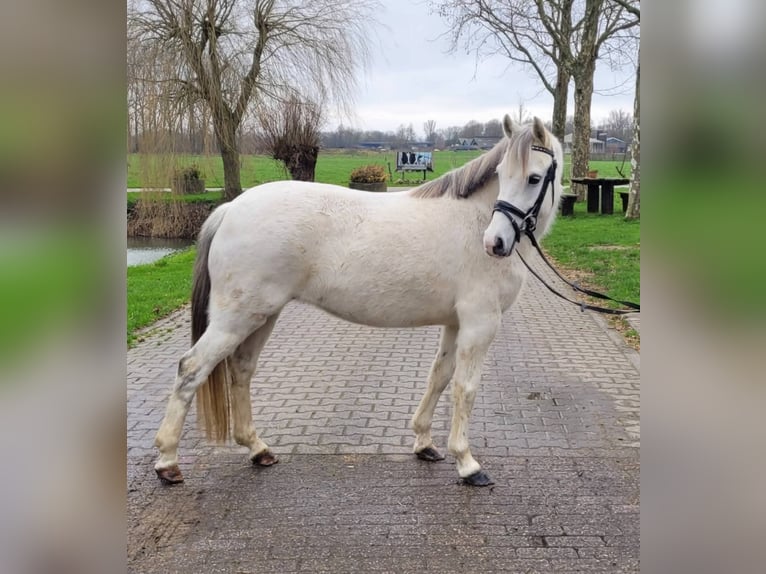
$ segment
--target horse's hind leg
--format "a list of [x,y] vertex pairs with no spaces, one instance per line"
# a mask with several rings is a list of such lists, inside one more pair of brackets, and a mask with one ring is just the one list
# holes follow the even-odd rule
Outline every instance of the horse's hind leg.
[[229,361],[233,376],[231,395],[231,403],[233,418],[233,433],[235,441],[239,444],[248,447],[250,460],[255,464],[263,466],[270,466],[279,461],[271,452],[266,444],[258,437],[252,418],[250,386],[260,353],[271,333],[277,320],[279,313],[270,316],[265,324],[253,333],[239,345]]
[[411,425],[416,437],[413,451],[421,460],[434,461],[444,460],[444,456],[439,453],[433,445],[431,434],[432,418],[439,398],[451,379],[455,369],[455,361],[457,328],[452,326],[444,326],[442,330],[439,348],[432,364],[428,379],[428,386],[411,421]]
[[237,330],[223,330],[212,322],[195,345],[181,358],[175,383],[169,398],[165,416],[156,435],[155,444],[161,453],[155,464],[155,469],[162,482],[172,483],[181,482],[183,479],[177,464],[177,449],[184,421],[197,388],[203,384],[216,366],[234,352],[247,335],[247,331]]

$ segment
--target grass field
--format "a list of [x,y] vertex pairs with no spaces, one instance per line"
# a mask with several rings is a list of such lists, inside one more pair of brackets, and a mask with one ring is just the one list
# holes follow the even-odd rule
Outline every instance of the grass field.
[[[640,220],[626,220],[622,215],[621,201],[618,194],[615,203],[614,215],[588,214],[585,202],[576,203],[574,217],[558,217],[551,232],[544,240],[542,244],[545,249],[563,268],[584,285],[593,287],[615,298],[640,303]],[[616,306],[610,303],[594,301],[597,305]]]
[[152,264],[128,267],[127,272],[127,337],[128,345],[132,345],[136,339],[136,331],[151,324],[184,304],[190,299],[192,270],[195,253],[194,247],[188,250],[167,256]]
[[[223,170],[220,156],[211,155],[145,156],[130,154],[128,158],[128,188],[153,187],[167,187],[172,167],[196,164],[203,171],[206,188],[223,187]],[[316,167],[316,182],[347,186],[349,174],[353,169],[368,164],[381,164],[387,169],[390,163],[392,176],[391,185],[408,185],[396,182],[403,177],[409,181],[420,180],[421,172],[410,173],[405,175],[395,172],[395,158],[393,152],[321,150]],[[241,160],[241,182],[244,189],[270,181],[290,179],[281,164],[266,156],[242,155]],[[477,151],[434,151],[434,172],[426,174],[429,180],[460,166],[481,154]],[[614,161],[591,161],[590,168],[598,170],[601,177],[619,177],[618,167],[628,176],[630,172],[630,162]],[[568,183],[570,172],[569,156],[566,157],[563,174],[564,184]]]

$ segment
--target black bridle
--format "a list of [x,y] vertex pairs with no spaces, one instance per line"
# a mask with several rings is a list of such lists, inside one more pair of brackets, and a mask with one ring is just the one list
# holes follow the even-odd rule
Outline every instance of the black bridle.
[[[538,218],[548,187],[551,187],[551,200],[552,206],[554,201],[554,192],[553,188],[557,166],[557,162],[552,150],[538,145],[532,145],[530,149],[551,155],[552,161],[546,173],[539,193],[533,205],[525,212],[513,205],[503,200],[497,200],[494,205],[493,212],[500,212],[508,218],[514,230],[515,235],[514,244],[521,240],[522,233],[532,237],[536,228]],[[521,224],[516,221],[516,217],[520,218]]]
[[[552,161],[547,171],[540,190],[534,203],[526,212],[503,200],[497,200],[494,205],[493,212],[500,212],[509,219],[515,234],[514,243],[509,254],[513,251],[516,243],[520,241],[523,235],[527,236],[543,260],[554,272],[559,278],[576,291],[592,297],[617,302],[630,309],[613,309],[587,304],[570,299],[552,287],[528,264],[519,251],[515,250],[526,267],[545,287],[556,295],[569,302],[579,306],[583,312],[587,309],[608,314],[620,315],[630,313],[640,312],[640,305],[632,302],[619,300],[598,292],[581,287],[575,283],[568,280],[560,274],[545,256],[534,234],[536,228],[540,210],[549,186],[551,189],[551,202],[553,206],[555,196],[554,183],[557,165],[553,150],[533,144],[530,149],[551,155]],[[517,218],[521,219],[521,223],[517,223]]]

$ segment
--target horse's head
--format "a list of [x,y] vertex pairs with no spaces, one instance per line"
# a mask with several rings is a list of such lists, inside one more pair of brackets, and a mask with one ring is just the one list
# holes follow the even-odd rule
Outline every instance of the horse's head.
[[561,193],[561,174],[563,166],[563,152],[560,144],[537,117],[530,123],[519,127],[507,114],[503,120],[503,129],[510,142],[502,161],[497,166],[499,191],[492,218],[484,236],[484,245],[488,254],[501,257],[509,256],[513,251],[515,245],[525,234],[534,233],[536,238],[541,238],[547,231],[554,219]]

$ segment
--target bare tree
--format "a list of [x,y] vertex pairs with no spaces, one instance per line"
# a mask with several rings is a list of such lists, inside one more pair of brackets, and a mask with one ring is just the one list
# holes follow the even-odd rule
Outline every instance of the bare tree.
[[484,124],[483,131],[483,136],[493,138],[503,138],[503,129],[500,120],[496,119],[491,119]]
[[180,151],[188,151],[184,146],[183,137],[189,124],[189,114],[192,104],[188,98],[180,97],[170,99],[163,95],[164,85],[151,80],[166,72],[166,64],[156,46],[141,43],[129,36],[127,58],[127,89],[130,151],[142,153],[160,149],[170,152],[158,157],[157,161],[140,163],[143,184],[147,187],[166,187],[173,165],[173,153]]
[[[596,63],[606,42],[615,38],[622,32],[637,26],[639,20],[615,0],[585,0],[585,10],[577,30],[575,47],[576,53],[573,58],[572,71],[575,87],[575,104],[574,117],[575,121],[572,142],[572,177],[583,177],[587,174],[590,155],[591,109]],[[573,189],[581,198],[584,194],[584,186],[573,184]],[[622,52],[614,48],[610,55],[614,62]]]
[[[502,54],[534,71],[554,100],[552,123],[552,132],[562,141],[565,135],[567,98],[570,79],[575,81],[575,123],[573,135],[572,174],[578,177],[584,176],[587,170],[590,150],[590,108],[593,91],[593,79],[597,61],[606,42],[625,43],[619,34],[637,25],[638,19],[634,13],[615,0],[433,0],[430,6],[449,23],[452,51],[461,46],[476,52],[477,57],[494,54]],[[612,67],[617,67],[623,63],[620,49],[604,50]],[[634,6],[639,0],[619,0],[627,5]],[[581,194],[583,190],[576,186],[574,190]]]
[[[626,218],[634,219],[640,217],[640,60],[637,65],[636,76],[633,121],[633,135],[631,143],[631,182],[629,192],[629,199],[626,214]],[[614,0],[619,4],[628,12],[640,21],[640,5],[638,0],[634,2],[630,0]]]
[[626,212],[626,218],[640,218],[640,88],[640,62],[636,72],[636,89],[634,103],[633,135],[631,145],[631,179],[628,204]]
[[436,137],[436,124],[435,120],[429,120],[424,123],[423,128],[424,130],[425,140],[433,143]]
[[321,94],[323,101],[330,101],[346,109],[356,88],[357,70],[367,62],[367,27],[378,4],[375,0],[325,0],[318,2],[307,0],[131,0],[129,11],[129,34],[138,44],[155,46],[157,57],[165,63],[153,80],[161,87],[166,101],[195,99],[204,102],[210,111],[216,139],[223,160],[225,197],[230,199],[241,193],[238,134],[252,100],[280,96],[286,91],[298,92],[297,86],[307,86]]
[[629,143],[633,128],[633,118],[631,114],[622,109],[610,111],[608,117],[599,125],[599,129],[604,131],[613,136],[619,138]]
[[407,142],[406,130],[406,126],[404,124],[400,124],[397,129],[395,133],[394,140],[394,147],[404,147]]
[[465,138],[481,137],[484,132],[484,128],[483,124],[479,122],[474,120],[470,120],[460,129],[459,136]]
[[518,105],[515,113],[511,118],[519,124],[523,124],[527,123],[532,120],[531,116],[523,102],[520,101]]
[[575,27],[572,18],[574,0],[560,0],[553,2],[542,0],[432,0],[429,5],[449,24],[451,48],[455,52],[462,44],[466,49],[475,51],[477,57],[496,54],[502,54],[512,61],[521,63],[537,75],[545,88],[553,96],[552,132],[563,141],[572,62],[571,44]]
[[340,124],[335,131],[327,134],[325,144],[327,147],[338,148],[347,148],[351,147],[359,142],[361,137],[361,132],[358,131]]
[[281,100],[265,109],[259,110],[259,122],[263,132],[262,138],[263,146],[273,158],[284,163],[293,180],[314,181],[315,171],[319,148],[322,119],[322,106],[312,102],[301,100],[294,95],[285,100]]
[[128,149],[129,153],[134,153],[139,151],[140,147],[140,134],[144,129],[143,122],[145,97],[141,90],[143,85],[138,79],[139,71],[141,64],[141,60],[139,51],[133,48],[128,38],[127,61],[127,95],[128,117]]
[[413,124],[409,123],[406,129],[405,133],[407,142],[413,142],[416,140],[416,136]]
[[415,135],[414,128],[412,123],[408,124],[409,125],[400,124],[396,131],[395,136],[395,142],[394,142],[396,146],[405,147],[415,140]]
[[442,136],[444,140],[444,145],[452,145],[456,143],[460,133],[461,128],[458,126],[450,126],[440,130]]

